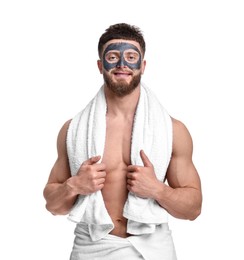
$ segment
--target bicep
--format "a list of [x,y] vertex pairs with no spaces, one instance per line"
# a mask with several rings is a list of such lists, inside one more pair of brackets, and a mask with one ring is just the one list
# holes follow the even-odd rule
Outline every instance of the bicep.
[[172,156],[167,172],[166,178],[169,185],[173,188],[187,187],[191,188],[200,189],[200,181],[198,173],[194,165],[192,160],[192,156],[193,148],[192,139],[189,132],[183,123],[177,120],[173,119],[173,145]]
[[69,126],[70,120],[63,125],[58,135],[57,142],[57,149],[58,157],[51,170],[50,177],[49,175],[48,183],[62,183],[66,181],[71,176],[68,158],[66,145],[66,141],[67,131]]

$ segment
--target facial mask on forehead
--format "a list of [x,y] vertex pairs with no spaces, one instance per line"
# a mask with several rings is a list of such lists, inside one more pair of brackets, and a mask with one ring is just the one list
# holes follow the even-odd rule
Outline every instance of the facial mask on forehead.
[[[119,67],[126,66],[132,70],[139,69],[140,69],[141,65],[141,54],[137,47],[134,45],[129,43],[123,42],[119,43],[113,43],[107,46],[107,47],[104,52],[103,57],[103,62],[104,68],[108,71],[116,67]],[[124,51],[131,49],[137,52],[139,56],[139,58],[137,62],[135,63],[131,63],[125,60],[124,55]],[[109,51],[113,51],[113,50],[118,52],[119,50],[119,60],[116,62],[111,62],[111,63],[106,60],[106,55]]]

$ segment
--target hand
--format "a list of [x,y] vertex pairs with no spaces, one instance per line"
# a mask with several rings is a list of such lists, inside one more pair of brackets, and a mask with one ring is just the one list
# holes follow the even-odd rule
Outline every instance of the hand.
[[102,189],[104,186],[105,181],[106,173],[105,171],[106,167],[104,163],[96,163],[100,160],[101,156],[94,156],[96,157],[92,157],[87,160],[83,162],[78,171],[77,175],[72,177],[72,181],[69,182],[69,184],[73,190],[76,194],[87,195],[95,192]]
[[153,198],[153,194],[155,189],[159,184],[159,180],[158,180],[154,171],[154,168],[152,164],[147,156],[144,152],[145,151],[141,150],[140,153],[141,158],[143,162],[144,166],[130,165],[128,166],[127,171],[128,169],[127,178],[127,189],[135,194],[140,197],[145,198]]

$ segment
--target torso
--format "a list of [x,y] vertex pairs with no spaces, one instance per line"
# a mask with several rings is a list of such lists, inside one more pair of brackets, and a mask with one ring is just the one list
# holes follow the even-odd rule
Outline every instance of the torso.
[[127,167],[130,163],[131,135],[132,129],[133,119],[124,120],[114,117],[116,118],[107,118],[106,140],[104,153],[103,157],[103,161],[106,165],[106,179],[104,188],[102,190],[103,197],[106,207],[115,227],[111,232],[111,234],[122,237],[127,237],[128,235],[126,231],[127,227],[127,219],[123,217],[123,208],[125,203],[127,199],[128,193],[126,182]]

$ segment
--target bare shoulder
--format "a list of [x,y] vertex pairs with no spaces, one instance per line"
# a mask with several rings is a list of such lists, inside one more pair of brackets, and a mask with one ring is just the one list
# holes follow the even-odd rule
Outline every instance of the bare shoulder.
[[48,183],[62,183],[66,180],[71,176],[69,166],[67,151],[66,144],[66,140],[68,128],[71,121],[70,119],[63,124],[58,134],[57,141],[57,150],[58,156],[56,161],[53,166],[50,174]]
[[67,133],[70,123],[72,119],[71,119],[67,121],[66,121],[61,128],[58,135],[57,142],[57,146],[58,152],[63,150],[65,148],[66,151],[66,141]]
[[167,179],[170,186],[174,188],[179,187],[192,187],[198,190],[201,190],[200,185],[200,179],[196,168],[192,160],[193,149],[193,145],[192,138],[185,124],[180,121],[176,119],[172,118],[173,126],[173,147],[171,160],[167,172]]
[[188,129],[184,123],[174,118],[172,118],[173,130],[173,153],[180,155],[182,153],[186,155],[190,155],[192,154],[193,146],[192,138],[190,133]]
[[189,135],[190,137],[190,134],[185,124],[181,121],[177,119],[170,117],[172,118],[173,128],[174,133],[178,135],[178,134]]

